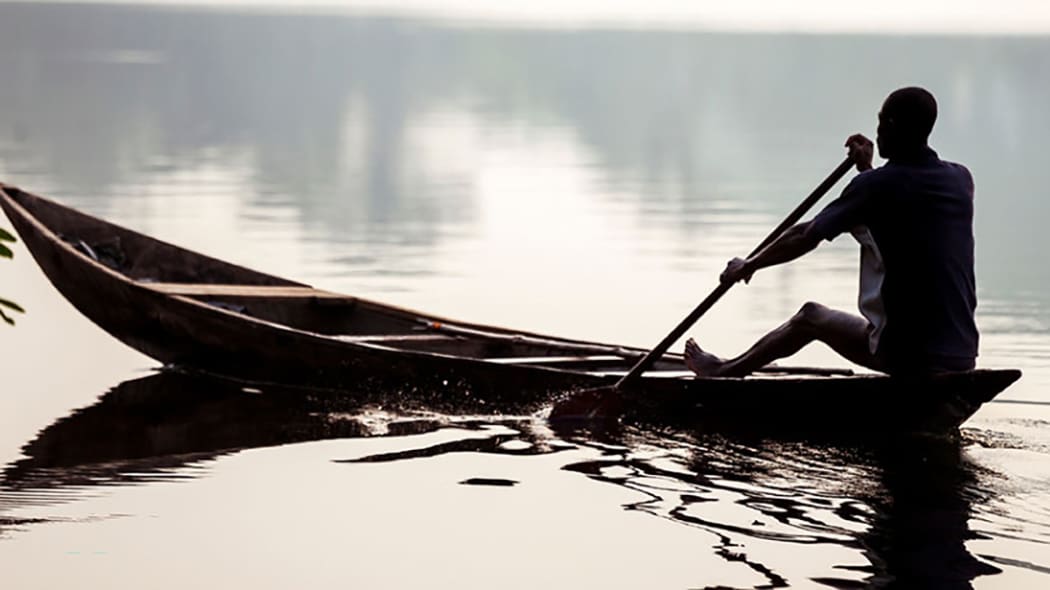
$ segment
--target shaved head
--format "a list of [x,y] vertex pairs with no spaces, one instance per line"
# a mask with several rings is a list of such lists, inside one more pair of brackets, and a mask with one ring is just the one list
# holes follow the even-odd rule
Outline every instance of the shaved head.
[[886,99],[879,114],[879,124],[877,142],[880,153],[883,157],[891,158],[927,145],[927,141],[937,117],[937,104],[933,95],[925,89],[917,87],[906,87],[894,91]]
[[914,140],[921,139],[925,141],[931,132],[937,117],[937,104],[933,95],[925,89],[917,87],[907,87],[896,90],[889,95],[883,104],[882,111],[883,116],[890,118],[902,137]]

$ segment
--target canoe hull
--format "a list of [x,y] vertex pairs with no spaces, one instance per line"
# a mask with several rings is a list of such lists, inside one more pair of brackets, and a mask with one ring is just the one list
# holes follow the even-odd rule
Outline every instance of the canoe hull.
[[904,378],[881,375],[861,375],[850,377],[801,378],[699,379],[679,385],[648,383],[646,391],[628,395],[623,414],[634,420],[708,430],[728,429],[753,432],[804,433],[819,432],[868,435],[874,433],[952,433],[975,412],[1020,377],[1020,372],[1013,370],[978,370],[921,378]]
[[[93,263],[67,244],[15,202],[4,197],[0,203],[31,254],[53,285],[77,310],[110,335],[134,349],[165,364],[254,382],[267,381],[349,391],[385,389],[397,394],[408,393],[502,400],[509,389],[514,399],[532,402],[577,386],[599,385],[610,382],[609,378],[541,368],[497,365],[471,358],[379,349],[353,344],[257,320],[186,297],[171,296],[151,289],[148,284],[131,281],[101,264]],[[274,285],[301,285],[272,276]]]
[[[366,333],[389,329],[402,340],[447,320],[340,295],[317,292],[306,299],[270,301],[262,314],[249,315],[226,303],[158,290],[152,275],[168,280],[215,284],[227,283],[281,289],[312,289],[306,285],[246,269],[167,244],[0,184],[0,205],[50,282],[82,314],[123,343],[162,363],[254,382],[272,382],[347,392],[381,392],[394,404],[404,400],[451,408],[476,405],[512,413],[535,408],[558,393],[615,382],[615,371],[598,372],[495,361],[526,349],[548,355],[599,347],[622,352],[624,362],[643,351],[462,323],[463,334],[481,333],[484,338],[452,338],[460,352],[394,348],[323,334],[327,326],[345,315],[369,313],[365,328],[349,322],[345,328]],[[950,432],[1021,375],[1015,370],[980,370],[909,381],[882,376],[769,376],[740,379],[700,379],[677,376],[646,376],[625,399],[624,415],[636,420],[706,427],[732,424],[765,429],[772,424],[805,430],[839,429],[870,432],[930,431]],[[117,234],[129,248],[149,252],[120,272],[87,256],[69,235],[96,237]],[[293,307],[309,311],[310,329],[296,328],[280,321]],[[682,360],[663,360],[670,367]],[[159,267],[170,262],[175,269]]]

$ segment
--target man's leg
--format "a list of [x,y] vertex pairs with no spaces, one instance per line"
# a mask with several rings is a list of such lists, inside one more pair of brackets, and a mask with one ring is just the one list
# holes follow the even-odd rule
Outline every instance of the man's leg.
[[835,310],[810,301],[785,323],[762,338],[745,353],[735,358],[724,360],[704,351],[691,339],[686,343],[685,358],[687,366],[700,376],[744,376],[774,361],[794,354],[806,345],[816,340],[825,343],[839,354],[852,362],[873,370],[882,370],[882,363],[869,350],[869,322],[863,317]]

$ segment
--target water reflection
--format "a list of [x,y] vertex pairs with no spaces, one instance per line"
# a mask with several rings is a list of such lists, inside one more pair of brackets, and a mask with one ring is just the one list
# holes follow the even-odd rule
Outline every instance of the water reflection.
[[[971,588],[971,581],[978,576],[998,573],[1002,570],[972,555],[964,543],[979,536],[970,527],[974,504],[988,503],[995,494],[980,482],[980,469],[963,456],[957,443],[919,438],[901,446],[859,447],[706,437],[686,441],[679,457],[651,457],[643,436],[601,459],[565,466],[591,478],[642,492],[647,499],[625,507],[717,533],[722,543],[715,551],[727,561],[742,561],[768,578],[769,587],[788,587],[794,569],[785,555],[830,569],[825,574],[805,576],[811,580],[834,588]],[[866,562],[825,563],[841,547],[860,553]],[[838,557],[855,560],[857,554],[839,552]],[[769,552],[769,543],[780,549]]]
[[[161,485],[208,476],[216,458],[244,449],[336,438],[395,437],[457,429],[450,439],[409,441],[350,459],[332,458],[338,465],[393,463],[459,454],[528,457],[587,448],[597,458],[566,463],[563,469],[637,493],[640,498],[622,507],[712,534],[719,541],[706,549],[729,564],[743,564],[766,579],[769,587],[785,587],[807,579],[831,587],[907,588],[912,587],[970,588],[972,579],[1000,571],[992,562],[1037,571],[1042,566],[1002,556],[976,557],[965,544],[974,539],[1007,536],[1014,522],[999,523],[989,534],[987,507],[1006,504],[992,477],[969,459],[956,441],[917,439],[878,445],[692,433],[623,427],[599,432],[552,432],[535,418],[455,418],[428,410],[426,400],[389,412],[376,397],[333,396],[330,392],[252,387],[196,375],[164,372],[119,384],[92,405],[56,421],[23,447],[24,458],[4,468],[0,487],[0,535],[45,521],[18,509],[92,498],[109,485]],[[459,481],[462,485],[504,488],[521,484],[519,479],[478,476]],[[979,536],[971,526],[977,507],[984,507],[985,531]],[[1027,526],[1043,526],[1029,515]],[[1038,534],[1025,540],[1038,545]]]
[[[380,436],[402,436],[431,432],[451,425],[453,419],[421,409],[412,410],[412,400],[394,401],[382,396],[342,396],[323,391],[301,390],[271,386],[264,390],[198,375],[166,371],[116,385],[94,404],[55,421],[21,449],[26,457],[5,467],[0,485],[0,510],[6,499],[22,503],[35,492],[48,492],[39,496],[51,500],[77,498],[81,487],[184,479],[195,475],[203,463],[239,450],[326,439]],[[474,429],[497,423],[465,417],[453,421],[458,428]],[[521,420],[508,419],[504,424],[515,424]],[[461,414],[475,408],[459,407]],[[69,496],[54,492],[69,489]]]
[[966,541],[982,537],[970,528],[969,520],[973,514],[973,505],[991,502],[993,494],[978,486],[977,467],[960,456],[959,448],[951,445],[934,445],[917,449],[895,449],[883,466],[881,479],[886,495],[882,502],[881,510],[865,542],[873,553],[884,556],[887,576],[903,586],[954,588],[971,588],[969,581],[977,576],[1000,573],[1000,569],[973,556],[964,545]]
[[[860,447],[822,443],[757,440],[706,436],[666,439],[631,430],[588,435],[572,442],[602,451],[600,459],[568,464],[563,468],[639,493],[644,499],[622,506],[627,511],[639,511],[715,534],[720,542],[709,549],[728,563],[742,563],[768,580],[762,587],[787,587],[806,579],[833,588],[971,588],[973,579],[1002,572],[989,561],[1003,561],[997,557],[977,558],[966,546],[967,541],[989,537],[970,528],[975,506],[995,501],[996,492],[981,479],[981,469],[965,457],[958,442],[918,438],[901,444]],[[509,452],[505,446],[516,436],[500,435],[480,440],[460,441],[342,461],[346,463],[389,462],[464,453],[536,454],[536,441],[525,435],[525,446]]]

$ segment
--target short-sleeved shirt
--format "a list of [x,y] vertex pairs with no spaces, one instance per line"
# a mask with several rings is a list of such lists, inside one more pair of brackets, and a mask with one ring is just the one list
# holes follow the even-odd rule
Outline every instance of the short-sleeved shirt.
[[869,346],[886,363],[890,373],[972,369],[979,341],[974,318],[976,303],[973,224],[974,183],[971,174],[964,166],[942,160],[929,147],[912,157],[890,160],[886,165],[857,175],[837,198],[814,218],[808,232],[828,241],[849,230],[861,245],[860,311],[871,323]]

